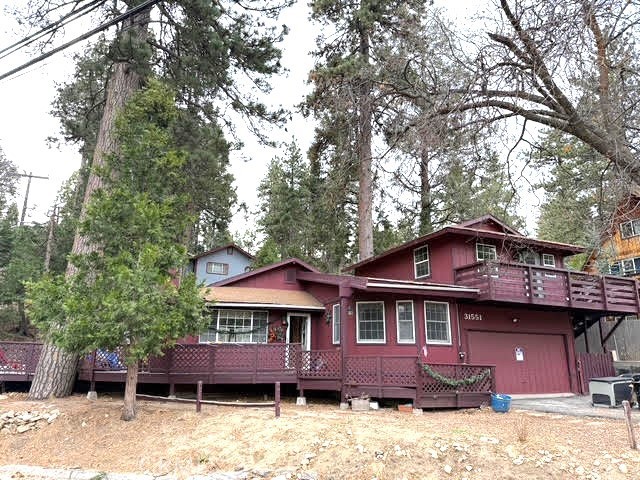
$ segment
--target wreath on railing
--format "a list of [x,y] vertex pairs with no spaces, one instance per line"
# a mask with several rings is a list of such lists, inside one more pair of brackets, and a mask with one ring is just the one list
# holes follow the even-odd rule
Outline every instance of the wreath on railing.
[[472,385],[486,379],[492,371],[488,368],[482,372],[472,376],[460,379],[456,379],[444,376],[431,368],[428,364],[423,364],[423,368],[426,373],[439,382],[448,386],[455,388],[468,385]]

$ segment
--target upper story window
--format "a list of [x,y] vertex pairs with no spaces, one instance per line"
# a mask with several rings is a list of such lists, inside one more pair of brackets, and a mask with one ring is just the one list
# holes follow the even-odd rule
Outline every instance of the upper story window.
[[620,230],[622,238],[627,238],[640,235],[640,219],[637,219],[626,222],[620,224]]
[[425,246],[418,248],[414,250],[414,256],[415,278],[419,278],[426,277],[430,275],[430,263],[428,246],[426,244]]
[[207,262],[206,267],[206,272],[209,274],[227,275],[228,273],[229,265],[225,263],[215,262]]
[[627,259],[616,261],[609,265],[609,273],[613,275],[620,275],[627,276],[640,275],[640,257],[636,257]]
[[232,256],[234,252],[234,248],[230,246],[228,247],[227,247],[226,251],[227,255]]
[[357,343],[386,343],[385,319],[384,308],[384,302],[378,301],[356,303],[357,317]]
[[531,265],[535,265],[539,263],[539,258],[537,253],[531,250],[524,250],[520,252],[519,253],[519,259],[521,263],[523,263]]
[[497,251],[495,245],[484,244],[480,243],[476,243],[476,257],[477,261],[493,261],[497,259]]
[[214,342],[229,343],[265,343],[267,340],[268,318],[268,313],[264,311],[230,310],[219,309],[213,311],[212,321],[208,329],[200,335],[200,343],[210,343]]
[[555,260],[555,256],[552,254],[542,254],[542,262],[543,266],[550,267],[555,267],[556,265]]

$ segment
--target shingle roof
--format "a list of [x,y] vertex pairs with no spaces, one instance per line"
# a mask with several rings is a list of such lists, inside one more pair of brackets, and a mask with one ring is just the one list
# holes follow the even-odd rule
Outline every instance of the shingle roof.
[[228,304],[239,304],[272,306],[276,306],[319,309],[324,308],[323,304],[312,295],[306,291],[263,288],[214,286],[215,287],[208,287],[204,296],[205,300],[223,305]]

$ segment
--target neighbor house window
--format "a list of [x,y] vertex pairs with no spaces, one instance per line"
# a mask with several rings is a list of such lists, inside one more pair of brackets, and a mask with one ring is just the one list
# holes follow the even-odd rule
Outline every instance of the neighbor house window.
[[357,343],[385,343],[386,339],[385,328],[384,302],[356,302],[357,318]]
[[492,245],[484,244],[480,243],[476,243],[476,257],[478,261],[493,261],[497,259],[497,255],[496,246]]
[[415,343],[414,311],[413,306],[413,301],[396,301],[396,308],[397,332],[397,339],[398,343]]
[[265,343],[267,339],[268,319],[268,313],[263,311],[233,310],[217,309],[212,311],[212,321],[207,331],[200,335],[200,343],[212,343],[216,342],[225,343]]
[[415,278],[419,278],[426,277],[430,275],[430,266],[429,253],[428,246],[424,246],[414,250],[414,258],[415,274]]
[[225,263],[213,262],[207,262],[206,267],[206,273],[211,274],[228,275],[228,271],[229,265]]
[[634,257],[636,258],[631,258],[617,261],[610,264],[609,268],[611,275],[620,275],[627,276],[640,275],[640,257]]
[[640,235],[640,219],[630,221],[626,222],[620,224],[620,230],[622,238],[627,238]]
[[332,308],[332,331],[333,333],[332,338],[333,344],[340,344],[340,331],[341,327],[340,310],[340,304],[335,304]]
[[542,256],[543,266],[550,267],[555,267],[556,265],[555,260],[555,256],[551,254],[543,254]]
[[451,333],[449,311],[449,304],[442,302],[424,302],[425,316],[425,323],[426,339],[427,343],[438,344],[451,344]]

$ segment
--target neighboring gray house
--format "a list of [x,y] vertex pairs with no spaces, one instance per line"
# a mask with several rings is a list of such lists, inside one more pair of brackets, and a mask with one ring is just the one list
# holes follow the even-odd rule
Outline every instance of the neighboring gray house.
[[245,272],[249,271],[254,257],[243,249],[232,243],[198,254],[192,257],[191,256],[192,270],[195,274],[198,282],[203,282],[206,286]]

